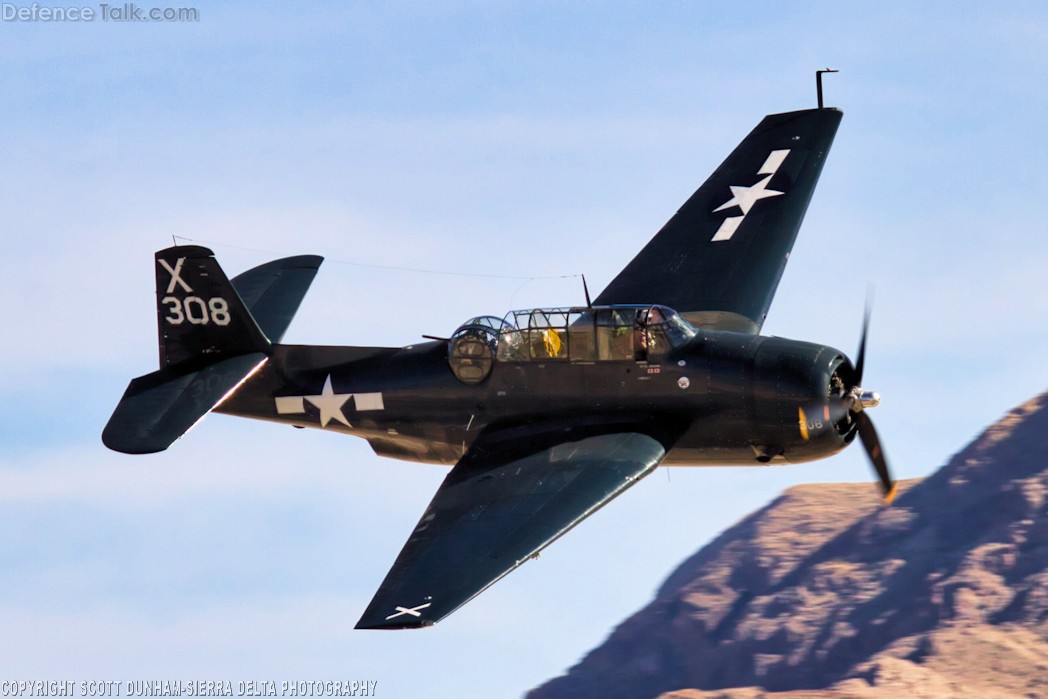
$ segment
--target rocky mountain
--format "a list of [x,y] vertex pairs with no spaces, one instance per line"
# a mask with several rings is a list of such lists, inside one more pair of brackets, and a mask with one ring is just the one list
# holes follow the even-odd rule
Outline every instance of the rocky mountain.
[[531,699],[578,697],[648,697],[749,699],[759,697],[1048,697],[1048,397],[1047,393],[1009,412],[928,479],[906,482],[893,506],[881,506],[868,484],[807,485],[791,488],[768,506],[738,523],[682,564],[663,584],[651,603],[618,626],[607,640],[568,672],[529,693]]

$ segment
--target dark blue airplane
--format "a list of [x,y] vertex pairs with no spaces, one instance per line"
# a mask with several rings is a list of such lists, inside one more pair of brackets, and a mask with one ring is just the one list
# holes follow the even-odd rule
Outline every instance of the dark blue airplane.
[[142,453],[162,451],[210,411],[364,437],[380,456],[453,465],[358,624],[357,628],[415,628],[434,624],[544,548],[658,466],[801,462],[827,457],[860,436],[889,501],[895,488],[867,410],[880,399],[861,387],[866,326],[854,365],[841,350],[759,334],[842,116],[838,109],[821,108],[767,116],[596,299],[584,306],[535,309],[469,319],[449,337],[397,348],[280,345],[280,341],[322,262],[319,256],[299,256],[270,262],[228,280],[208,248],[178,245],[155,253],[160,370],[132,380],[103,433],[103,443],[119,452]]

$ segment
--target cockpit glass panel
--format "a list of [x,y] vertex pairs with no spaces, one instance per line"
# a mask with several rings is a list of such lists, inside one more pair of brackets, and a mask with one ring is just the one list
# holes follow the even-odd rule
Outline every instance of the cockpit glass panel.
[[526,334],[516,329],[502,331],[499,336],[497,351],[497,359],[500,361],[519,362],[528,360],[526,348]]
[[637,308],[602,308],[596,310],[596,342],[598,359],[615,361],[632,360],[635,356],[635,329]]
[[584,311],[572,310],[567,317],[567,329],[570,361],[594,361],[597,355],[596,351],[595,330],[596,332],[595,316],[593,312],[588,310]]
[[645,332],[642,338],[644,349],[648,356],[662,354],[685,344],[696,335],[695,329],[685,321],[673,310],[662,306],[653,306],[644,313],[642,317]]
[[478,316],[467,321],[460,327],[473,326],[480,326],[490,328],[497,331],[501,330],[507,321],[502,318],[491,316]]

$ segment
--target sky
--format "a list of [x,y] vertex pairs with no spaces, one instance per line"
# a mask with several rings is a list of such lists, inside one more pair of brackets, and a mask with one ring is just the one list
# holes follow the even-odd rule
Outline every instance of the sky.
[[1046,168],[1048,7],[1040,3],[742,3],[538,2],[198,3],[195,23],[0,21],[0,312],[6,325],[0,357],[0,665],[4,680],[230,680],[376,681],[378,696],[516,696],[564,671],[651,597],[673,567],[727,527],[795,483],[873,480],[859,447],[810,465],[758,468],[662,468],[432,630],[364,633],[352,629],[444,475],[446,468],[377,458],[362,440],[215,415],[160,455],[133,457],[106,451],[98,437],[129,379],[157,368],[152,253],[179,238],[210,246],[230,276],[273,258],[310,252],[327,258],[284,342],[402,346],[426,334],[446,336],[467,318],[519,308],[582,303],[581,272],[595,292],[605,286],[765,114],[815,106],[814,70],[839,68],[825,80],[826,101],[846,113],[763,332],[829,344],[855,354],[868,284],[875,288],[864,383],[884,397],[873,415],[897,477],[928,475],[1007,410],[1048,387]]

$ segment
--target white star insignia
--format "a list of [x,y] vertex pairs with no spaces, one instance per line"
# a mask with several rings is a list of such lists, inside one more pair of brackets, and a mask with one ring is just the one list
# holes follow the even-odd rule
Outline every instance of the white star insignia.
[[312,404],[320,410],[320,419],[321,427],[326,427],[329,421],[334,419],[348,427],[352,427],[342,411],[343,406],[353,394],[349,393],[339,394],[334,393],[331,381],[330,373],[326,380],[321,395],[304,396],[305,400]]
[[730,186],[733,197],[728,201],[713,211],[718,212],[738,205],[745,216],[755,203],[761,199],[785,194],[780,191],[765,189],[773,175],[767,175],[764,179],[750,187]]

